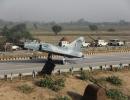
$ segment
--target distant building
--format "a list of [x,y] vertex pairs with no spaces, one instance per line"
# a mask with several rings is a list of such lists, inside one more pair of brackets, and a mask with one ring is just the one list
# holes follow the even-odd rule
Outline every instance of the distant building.
[[59,46],[64,47],[64,46],[68,46],[70,42],[70,40],[66,37],[64,37],[60,40],[59,45]]

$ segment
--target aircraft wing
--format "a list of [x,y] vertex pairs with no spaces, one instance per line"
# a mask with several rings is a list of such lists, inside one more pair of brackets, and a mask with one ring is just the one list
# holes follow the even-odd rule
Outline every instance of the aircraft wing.
[[71,58],[71,57],[74,58],[79,58],[83,57],[83,56],[82,52],[73,50],[72,48],[67,47],[63,47],[55,46],[51,44],[45,43],[35,43],[31,42],[33,43],[25,43],[24,47],[30,49],[38,51],[50,53],[63,56]]

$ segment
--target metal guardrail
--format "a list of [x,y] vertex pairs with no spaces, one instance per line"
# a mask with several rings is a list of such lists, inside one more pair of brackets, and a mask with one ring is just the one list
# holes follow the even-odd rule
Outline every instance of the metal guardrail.
[[[53,71],[52,74],[55,74],[68,73],[68,72],[72,74],[75,72],[87,71],[91,71],[90,72],[95,70],[99,70],[104,71],[102,70],[107,71],[116,71],[124,69],[124,68],[129,69],[130,69],[130,64],[126,63],[118,63],[120,64],[106,65],[107,64],[98,65],[94,66],[94,65],[89,66],[85,64],[81,65],[64,65],[64,68],[63,65],[61,66],[56,67]],[[6,74],[0,75],[0,78],[3,79],[7,80],[8,79],[12,80],[14,77],[19,77],[21,80],[23,76],[27,76],[28,75],[33,77],[31,78],[35,78],[38,74],[38,71],[41,71],[39,70],[32,70],[32,73],[31,71],[28,73],[24,72],[24,73],[19,72],[21,73],[15,73],[14,75],[12,71],[10,74]]]

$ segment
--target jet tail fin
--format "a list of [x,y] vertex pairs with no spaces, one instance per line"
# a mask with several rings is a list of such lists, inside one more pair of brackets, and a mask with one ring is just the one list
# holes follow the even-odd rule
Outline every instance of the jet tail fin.
[[82,45],[85,40],[84,37],[80,37],[78,38],[74,41],[70,43],[70,47],[71,46],[73,50],[77,51],[81,51],[81,49]]

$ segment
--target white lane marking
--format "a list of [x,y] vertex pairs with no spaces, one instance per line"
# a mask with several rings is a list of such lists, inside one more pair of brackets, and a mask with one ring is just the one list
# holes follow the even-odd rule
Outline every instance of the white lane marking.
[[17,66],[25,66],[23,65],[14,65]]

